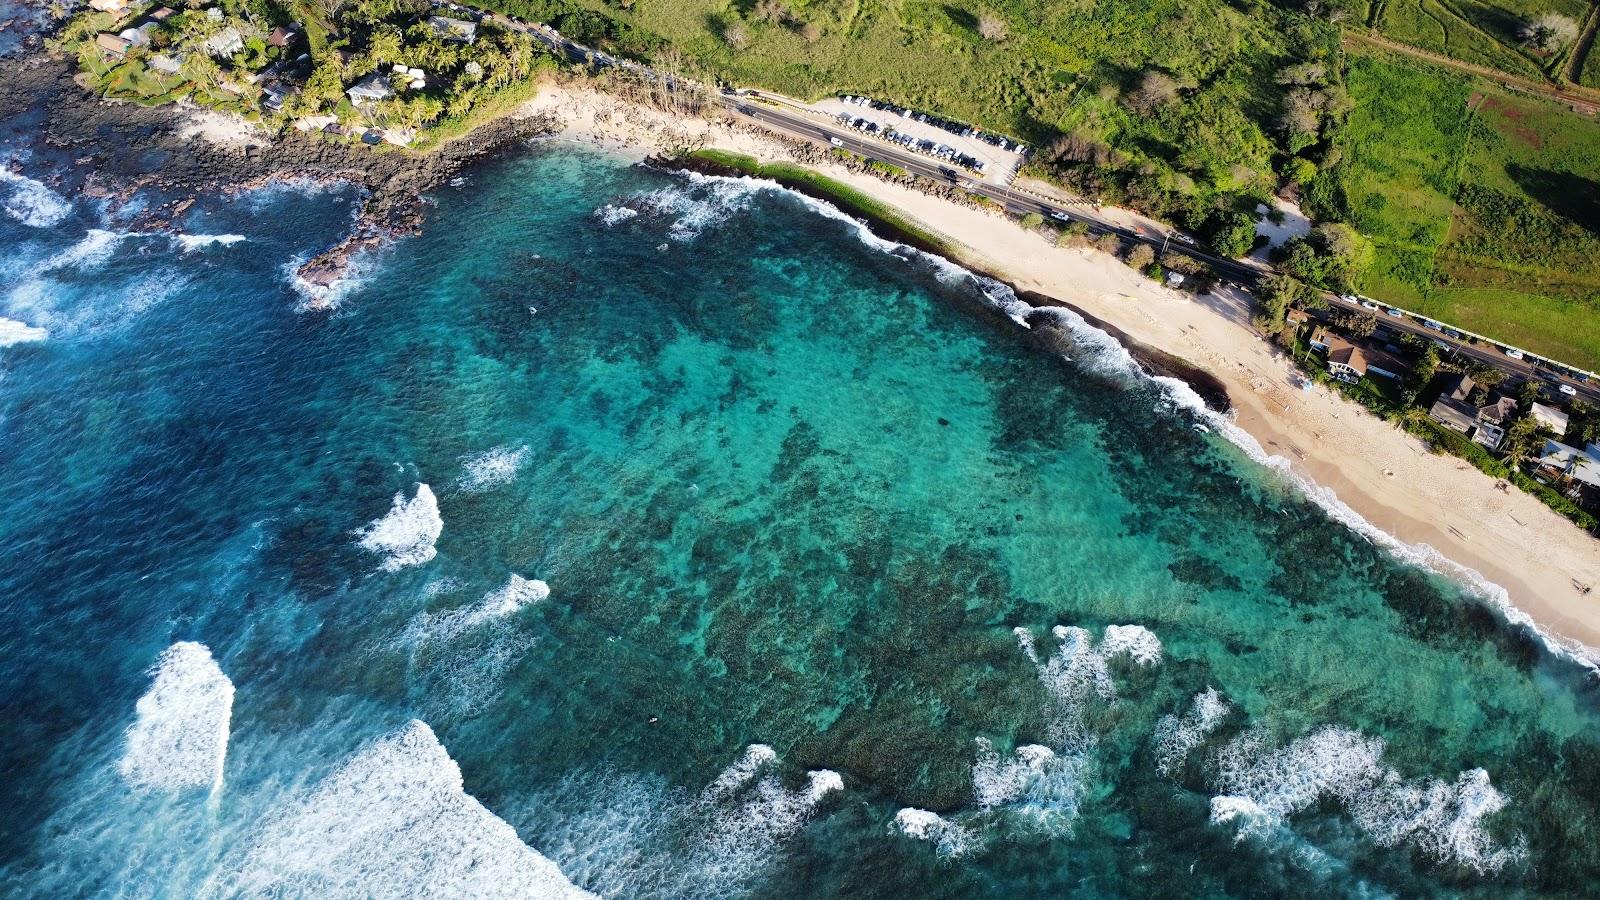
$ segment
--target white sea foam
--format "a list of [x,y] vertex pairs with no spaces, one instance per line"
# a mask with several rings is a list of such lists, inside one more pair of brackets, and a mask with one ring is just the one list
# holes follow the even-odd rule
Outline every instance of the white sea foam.
[[972,852],[978,846],[978,841],[970,829],[928,810],[909,807],[898,810],[889,830],[932,844],[938,855],[947,858],[956,858]]
[[843,778],[829,769],[808,771],[806,784],[797,790],[785,788],[774,773],[761,774],[776,758],[766,745],[752,745],[745,754],[714,781],[701,796],[701,812],[707,823],[703,837],[686,861],[701,889],[696,892],[714,896],[734,894],[772,860],[780,846],[809,821],[821,799],[843,788]]
[[352,756],[299,801],[267,819],[236,869],[223,876],[220,894],[256,897],[300,896],[333,898],[468,897],[505,898],[593,898],[592,894],[575,886],[554,863],[521,841],[514,829],[465,792],[460,769],[425,723],[414,720],[396,734],[374,741]]
[[1080,627],[1057,625],[1052,630],[1060,645],[1056,653],[1041,663],[1033,645],[1031,634],[1024,629],[1017,631],[1020,646],[1034,663],[1051,702],[1047,721],[1052,745],[1059,750],[1071,753],[1085,752],[1093,747],[1094,739],[1087,729],[1085,704],[1094,695],[1107,704],[1116,702],[1116,689],[1110,673],[1109,662],[1122,655],[1142,667],[1154,665],[1161,660],[1161,644],[1156,636],[1140,625],[1108,626],[1098,646],[1094,644],[1089,633]]
[[192,641],[177,642],[162,653],[152,671],[152,685],[136,704],[136,719],[127,732],[126,747],[117,769],[126,780],[135,785],[168,790],[208,788],[215,792],[222,786],[224,761],[229,738],[234,686],[222,672],[206,646]]
[[633,218],[639,215],[639,210],[625,205],[611,204],[606,204],[594,211],[595,216],[604,226],[611,227]]
[[1223,803],[1213,802],[1213,821],[1239,823],[1258,835],[1327,800],[1336,800],[1374,842],[1384,846],[1406,844],[1440,862],[1468,867],[1481,874],[1493,873],[1526,857],[1525,840],[1519,836],[1506,845],[1496,841],[1486,828],[1486,820],[1508,804],[1481,768],[1462,772],[1453,783],[1425,779],[1408,781],[1382,763],[1383,742],[1342,727],[1322,727],[1280,748],[1268,750],[1263,732],[1253,729],[1228,744],[1215,756],[1216,782],[1222,791]]
[[30,227],[45,228],[58,224],[71,213],[72,205],[41,182],[10,170],[4,162],[0,162],[0,184],[9,188],[7,195],[0,204],[12,218]]
[[442,532],[443,524],[435,496],[427,484],[419,482],[415,496],[408,501],[402,491],[395,495],[389,512],[358,532],[359,546],[382,557],[381,569],[390,572],[429,562],[436,556],[435,542]]
[[71,247],[47,259],[36,268],[36,274],[61,270],[88,270],[101,267],[113,257],[120,242],[142,235],[131,232],[115,232],[103,229],[90,229],[83,238]]
[[463,473],[457,481],[458,488],[469,493],[482,492],[512,482],[531,457],[531,452],[527,446],[512,447],[502,446],[463,458]]
[[1182,716],[1168,715],[1158,721],[1153,737],[1157,770],[1166,777],[1174,776],[1181,768],[1191,752],[1208,738],[1224,720],[1232,708],[1213,687],[1194,696],[1191,710]]
[[244,235],[234,234],[211,235],[207,234],[178,234],[173,236],[175,240],[184,251],[195,251],[214,246],[228,246],[248,240]]
[[721,224],[749,207],[751,200],[763,185],[755,179],[715,177],[689,173],[686,183],[670,186],[636,196],[633,200],[636,209],[659,216],[672,218],[667,234],[673,241],[690,242],[706,230]]
[[13,346],[22,343],[45,341],[49,335],[48,329],[31,326],[25,323],[0,316],[0,348]]
[[548,598],[551,591],[545,582],[512,574],[505,585],[488,593],[476,604],[460,609],[420,616],[409,631],[412,641],[447,641],[452,640],[486,623],[503,619],[525,606]]
[[1081,788],[1087,773],[1087,758],[1078,754],[1060,754],[1043,745],[1024,745],[1016,748],[1011,757],[1002,759],[989,741],[981,737],[976,739],[975,761],[972,771],[975,806],[984,811],[1004,809],[1024,825],[1050,835],[1068,835],[1079,813]]

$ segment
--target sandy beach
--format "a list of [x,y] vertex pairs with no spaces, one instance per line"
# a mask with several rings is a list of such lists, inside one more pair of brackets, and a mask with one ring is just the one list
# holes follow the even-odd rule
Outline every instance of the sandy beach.
[[[1000,215],[958,205],[833,164],[815,168],[896,208],[963,248],[964,261],[1027,289],[1062,299],[1122,330],[1136,340],[1182,358],[1222,380],[1236,408],[1234,421],[1310,491],[1330,492],[1359,517],[1406,546],[1396,550],[1476,588],[1493,602],[1513,604],[1506,614],[1515,621],[1519,609],[1553,639],[1599,661],[1600,596],[1583,596],[1574,584],[1600,585],[1600,544],[1534,498],[1516,489],[1500,490],[1493,479],[1453,456],[1431,454],[1422,442],[1323,387],[1304,392],[1294,363],[1250,328],[1250,297],[1227,292],[1199,297],[1160,286],[1105,253],[1060,248]],[[687,147],[714,147],[772,160],[791,159],[787,145],[745,126],[667,115],[584,89],[550,84],[528,106],[528,111],[552,114],[565,124],[563,136],[631,155]]]

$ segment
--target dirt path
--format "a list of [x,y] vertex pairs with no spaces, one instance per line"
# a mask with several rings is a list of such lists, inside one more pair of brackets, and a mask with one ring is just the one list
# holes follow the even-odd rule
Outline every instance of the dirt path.
[[1565,75],[1567,81],[1579,84],[1585,60],[1592,49],[1597,33],[1600,29],[1600,0],[1596,0],[1591,7],[1584,29],[1574,46],[1568,58]]
[[1564,104],[1585,115],[1594,116],[1600,113],[1600,93],[1575,86],[1559,87],[1553,84],[1519,77],[1485,66],[1466,62],[1389,39],[1376,34],[1348,31],[1343,38],[1344,43],[1384,49],[1481,77],[1513,90],[1532,94]]

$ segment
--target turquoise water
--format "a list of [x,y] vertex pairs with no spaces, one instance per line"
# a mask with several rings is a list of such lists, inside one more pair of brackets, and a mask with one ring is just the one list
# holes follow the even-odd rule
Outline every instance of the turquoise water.
[[243,239],[206,243],[122,232],[99,211],[15,178],[0,186],[1,316],[50,333],[0,348],[0,585],[4,723],[0,885],[13,896],[408,895],[553,895],[573,886],[605,896],[862,896],[1583,895],[1600,875],[1600,745],[1593,677],[1504,626],[1459,588],[1381,552],[1219,436],[1222,427],[1065,315],[1020,326],[993,309],[972,278],[873,240],[795,196],[741,182],[686,180],[571,148],[547,147],[488,167],[438,194],[425,231],[370,258],[333,313],[310,311],[287,271],[347,225],[353,194],[297,185],[198,203],[185,231]]

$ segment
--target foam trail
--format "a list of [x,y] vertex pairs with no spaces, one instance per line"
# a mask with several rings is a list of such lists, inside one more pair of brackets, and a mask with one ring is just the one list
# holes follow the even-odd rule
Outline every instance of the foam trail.
[[463,458],[463,473],[457,481],[458,488],[468,493],[476,493],[489,490],[511,482],[530,459],[532,453],[527,446],[510,447],[502,446]]
[[1191,752],[1208,738],[1225,719],[1232,708],[1213,687],[1194,696],[1191,710],[1181,718],[1174,715],[1164,716],[1157,724],[1154,734],[1156,769],[1163,775],[1172,777],[1180,770]]
[[427,563],[436,556],[435,542],[442,532],[443,524],[435,496],[427,484],[419,483],[414,497],[408,501],[402,492],[395,495],[389,512],[359,532],[359,546],[382,557],[381,567],[385,571],[394,572],[406,567]]
[[76,244],[41,263],[35,271],[41,273],[67,269],[83,270],[100,267],[109,261],[122,241],[140,235],[130,232],[114,232],[103,229],[91,229]]
[[23,343],[45,341],[49,336],[49,331],[44,328],[30,326],[25,323],[0,316],[0,348],[12,346]]
[[890,827],[890,831],[932,844],[939,856],[946,858],[956,858],[967,854],[977,847],[977,841],[970,829],[930,811],[909,807],[899,809]]
[[741,759],[724,771],[703,793],[699,804],[709,818],[705,836],[688,860],[688,866],[701,883],[696,894],[723,895],[736,894],[772,860],[779,847],[803,827],[826,796],[843,788],[842,777],[827,769],[808,771],[806,786],[795,790],[786,789],[774,774],[755,776],[776,758],[769,746],[752,745]]
[[470,607],[441,613],[423,615],[409,630],[415,641],[439,640],[447,642],[485,623],[505,618],[525,606],[548,599],[551,591],[545,582],[511,574],[506,584],[484,596],[480,602]]
[[1453,784],[1431,779],[1408,782],[1381,762],[1385,743],[1342,727],[1322,727],[1276,750],[1266,750],[1264,734],[1256,729],[1233,740],[1216,755],[1217,782],[1223,794],[1213,800],[1213,821],[1237,823],[1260,835],[1328,799],[1338,800],[1361,830],[1382,847],[1405,843],[1437,861],[1469,867],[1480,874],[1490,874],[1526,857],[1526,841],[1520,836],[1503,846],[1487,832],[1484,821],[1507,806],[1504,797],[1491,786],[1488,774],[1479,768],[1462,772]]
[[572,883],[557,865],[520,840],[514,829],[465,792],[460,769],[426,724],[415,719],[398,732],[371,743],[351,757],[296,804],[268,818],[235,871],[226,874],[212,894],[257,897],[300,896],[330,898],[473,897],[563,900],[595,897]]
[[154,668],[152,685],[136,704],[136,720],[128,730],[125,750],[117,769],[128,782],[143,787],[178,790],[208,787],[213,793],[221,789],[235,687],[219,668],[206,645],[185,641],[174,644],[161,654]]
[[72,204],[38,181],[12,171],[0,162],[0,183],[11,188],[10,196],[3,202],[3,207],[12,218],[30,227],[45,228],[58,224],[72,212]]
[[207,234],[179,234],[172,236],[182,250],[191,252],[214,246],[228,246],[248,240],[244,235],[234,234],[211,235]]

